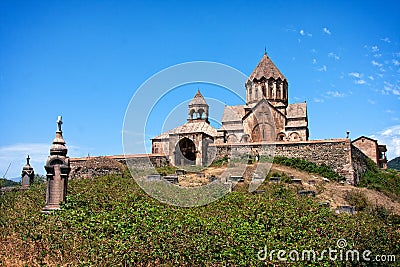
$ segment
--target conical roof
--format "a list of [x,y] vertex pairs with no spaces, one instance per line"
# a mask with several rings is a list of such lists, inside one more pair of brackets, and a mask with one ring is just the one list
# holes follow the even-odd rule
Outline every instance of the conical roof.
[[267,79],[271,78],[276,79],[280,78],[282,80],[286,80],[285,76],[284,76],[268,56],[265,52],[264,55],[256,67],[251,74],[248,79],[251,81],[255,79],[260,80],[263,76],[266,80]]
[[206,101],[205,100],[200,91],[199,89],[196,94],[189,104],[189,106],[196,105],[207,105]]

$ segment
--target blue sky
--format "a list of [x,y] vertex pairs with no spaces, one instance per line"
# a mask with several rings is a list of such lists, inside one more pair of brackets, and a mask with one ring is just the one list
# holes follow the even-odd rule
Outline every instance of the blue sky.
[[[19,177],[27,153],[31,155],[33,168],[39,173],[44,173],[43,167],[56,127],[57,116],[62,115],[64,119],[63,129],[70,156],[122,154],[122,128],[125,111],[131,98],[143,82],[156,73],[175,64],[199,60],[219,62],[233,67],[249,75],[263,55],[265,46],[270,57],[289,81],[289,101],[293,102],[308,101],[310,139],[343,138],[348,129],[353,140],[361,135],[371,136],[388,145],[390,159],[400,155],[400,6],[396,1],[236,1],[223,2],[205,1],[188,3],[184,1],[156,1],[150,2],[126,1],[0,1],[0,105],[2,109],[0,117],[0,177],[12,162],[7,177]],[[185,85],[185,93],[180,94],[180,103],[184,103],[196,93],[199,86],[206,97],[214,97],[211,85]],[[186,119],[185,105],[181,104],[183,115],[167,125],[182,124]],[[240,104],[238,100],[225,95],[222,101],[231,104]],[[217,107],[213,116],[218,117]]]

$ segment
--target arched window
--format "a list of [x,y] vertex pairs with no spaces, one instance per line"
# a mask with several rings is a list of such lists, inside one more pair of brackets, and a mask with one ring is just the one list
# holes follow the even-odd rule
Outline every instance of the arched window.
[[262,93],[264,98],[268,97],[267,96],[266,88],[265,83],[262,85]]
[[277,88],[277,93],[276,97],[277,99],[281,99],[281,92],[280,88]]

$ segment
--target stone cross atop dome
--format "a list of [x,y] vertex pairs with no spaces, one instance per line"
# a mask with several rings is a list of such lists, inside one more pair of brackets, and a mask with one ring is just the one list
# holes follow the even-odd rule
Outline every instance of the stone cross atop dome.
[[29,154],[26,159],[27,161],[26,165],[23,167],[21,177],[21,188],[24,189],[28,189],[31,184],[33,183],[34,179],[34,170],[32,166],[30,164],[30,159]]
[[63,124],[62,120],[62,116],[58,116],[57,122],[58,128],[57,127],[58,131],[57,129],[58,132],[62,132],[61,125]]
[[66,156],[68,151],[66,146],[64,145],[66,144],[63,138],[61,126],[63,124],[62,120],[62,116],[58,116],[57,123],[57,128],[56,135],[53,141],[52,145],[50,149],[50,155],[55,155]]

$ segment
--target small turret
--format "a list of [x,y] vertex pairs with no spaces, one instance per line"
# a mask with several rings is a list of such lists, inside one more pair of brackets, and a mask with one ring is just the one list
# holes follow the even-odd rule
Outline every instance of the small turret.
[[21,177],[21,188],[24,189],[28,189],[31,184],[33,183],[34,179],[34,170],[32,166],[30,164],[30,159],[29,154],[26,159],[27,161],[26,165],[23,167]]
[[201,93],[199,89],[198,91],[194,97],[191,101],[188,106],[188,120],[189,122],[198,121],[204,121],[208,123],[209,123],[208,119],[209,111],[209,107]]

